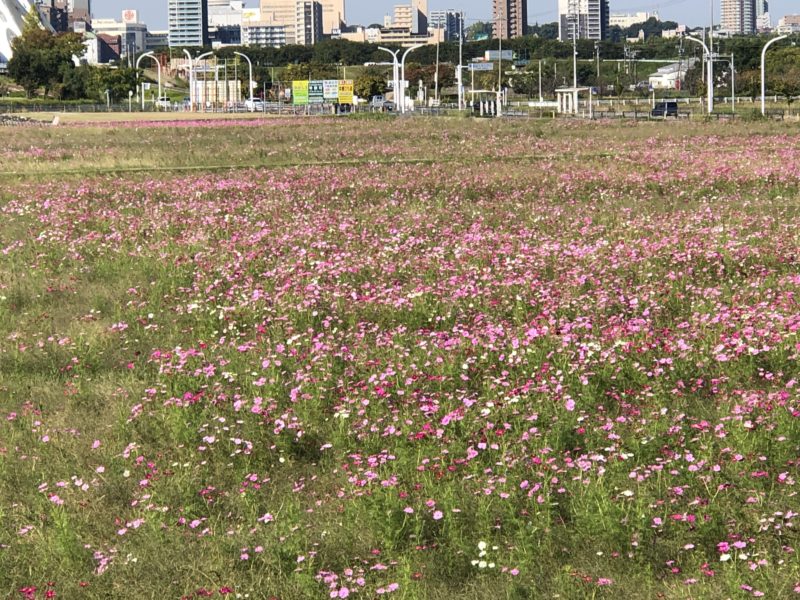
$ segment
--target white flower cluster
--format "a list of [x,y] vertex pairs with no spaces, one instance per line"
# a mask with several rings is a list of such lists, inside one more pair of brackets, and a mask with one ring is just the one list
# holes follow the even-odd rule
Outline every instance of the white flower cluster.
[[[487,543],[483,541],[479,541],[478,546],[479,553],[478,555],[478,559],[472,560],[471,564],[481,569],[489,568],[490,569],[495,568],[495,563],[487,561]],[[490,550],[496,551],[498,550],[498,546],[492,546]]]

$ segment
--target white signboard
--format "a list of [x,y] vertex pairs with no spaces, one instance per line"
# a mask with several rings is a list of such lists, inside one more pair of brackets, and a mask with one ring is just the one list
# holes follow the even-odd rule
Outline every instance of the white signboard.
[[339,88],[339,84],[338,80],[323,80],[323,99],[337,101],[338,99]]

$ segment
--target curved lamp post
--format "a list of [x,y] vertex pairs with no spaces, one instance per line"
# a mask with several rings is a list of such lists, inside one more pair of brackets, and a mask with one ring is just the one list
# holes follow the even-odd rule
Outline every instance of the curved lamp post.
[[399,91],[399,65],[397,56],[400,51],[400,49],[393,51],[387,48],[383,47],[378,47],[378,49],[386,52],[392,55],[393,59],[393,87],[395,98],[395,104],[397,104],[397,95]]
[[[194,65],[196,66],[201,60],[214,54],[214,52],[212,51],[208,51],[206,52],[201,54],[197,57],[194,60]],[[204,113],[205,111],[205,104],[204,102],[203,111]],[[205,79],[204,77],[204,81],[205,83]],[[204,87],[205,89],[205,84]]]
[[685,39],[699,44],[702,46],[707,57],[707,78],[706,76],[707,84],[707,110],[710,115],[713,111],[714,103],[713,82],[713,58],[708,46],[701,40],[690,36],[686,36]]
[[[148,52],[139,56],[136,62],[136,66],[137,74],[138,76],[138,71],[141,60],[146,57],[152,58],[156,62],[158,74],[158,99],[162,98],[162,84],[161,67],[160,62],[157,58],[153,52]],[[142,89],[141,107],[144,111],[145,105],[144,91]]]
[[401,60],[400,67],[401,71],[400,76],[401,98],[401,113],[405,113],[405,61],[408,54],[414,50],[423,46],[423,44],[417,44],[408,48],[404,53]]
[[194,112],[194,96],[193,73],[193,60],[188,50],[182,49],[187,58],[188,64],[188,76],[189,90],[190,108],[190,112]]
[[248,63],[249,67],[249,78],[248,87],[249,91],[248,95],[252,107],[253,97],[253,81],[252,62],[248,56],[238,51],[234,51],[233,53],[246,59]]
[[766,90],[765,75],[765,58],[767,49],[773,44],[787,38],[787,35],[782,35],[768,41],[763,48],[761,54],[761,64],[760,62],[761,70],[761,112],[762,116],[765,116],[765,94]]

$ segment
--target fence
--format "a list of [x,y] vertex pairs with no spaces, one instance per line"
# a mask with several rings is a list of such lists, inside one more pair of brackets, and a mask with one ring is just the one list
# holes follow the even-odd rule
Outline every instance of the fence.
[[[39,112],[58,113],[142,113],[140,105],[125,103],[110,104],[55,104],[0,103],[0,117],[5,113],[6,118],[0,118],[0,125],[22,124],[23,120],[9,121],[7,115],[16,116]],[[637,99],[619,100],[594,100],[591,114],[585,101],[578,118],[599,120],[618,119],[647,120],[664,118],[650,116],[651,100]],[[261,104],[256,112],[263,114],[294,116],[314,116],[385,112],[391,114],[400,114],[395,110],[367,105],[343,108],[327,104],[314,104],[295,106],[290,103],[276,102],[266,102]],[[760,113],[757,102],[753,103],[750,98],[737,100],[737,107],[740,112],[714,112],[709,115],[704,113],[704,99],[679,99],[682,110],[678,112],[678,119],[701,118],[723,121],[757,117]],[[526,103],[516,102],[503,107],[502,115],[506,118],[552,119],[562,117],[552,108],[530,106]],[[436,108],[418,107],[404,114],[411,116],[448,116],[465,115],[478,116],[470,107],[460,112],[456,105],[444,105]],[[767,108],[766,117],[773,120],[800,120],[800,108]],[[199,117],[205,114],[249,112],[243,102],[227,107],[208,108],[193,112]],[[170,109],[144,110],[148,113],[188,113],[190,107],[177,103]],[[720,109],[723,103],[718,103]]]

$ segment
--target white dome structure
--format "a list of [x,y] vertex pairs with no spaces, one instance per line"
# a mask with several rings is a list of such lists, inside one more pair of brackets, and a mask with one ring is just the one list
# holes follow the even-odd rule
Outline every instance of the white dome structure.
[[24,24],[25,17],[29,10],[33,9],[33,6],[29,0],[0,0],[0,63],[6,62],[10,59],[12,54],[11,47],[11,41],[16,37],[21,34]]

